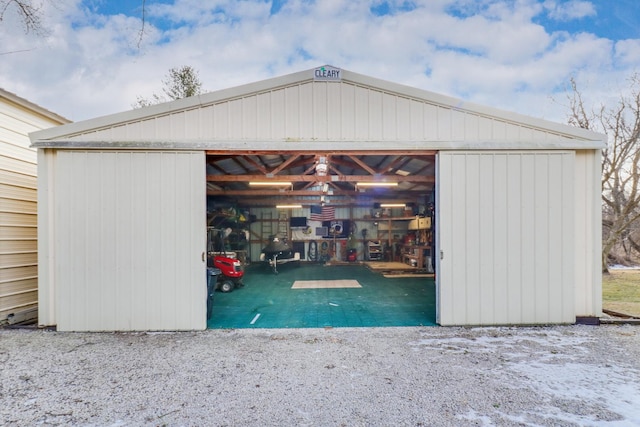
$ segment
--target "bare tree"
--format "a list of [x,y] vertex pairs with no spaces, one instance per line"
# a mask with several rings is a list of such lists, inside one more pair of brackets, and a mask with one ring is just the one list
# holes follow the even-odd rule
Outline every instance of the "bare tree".
[[0,0],[0,22],[4,21],[5,17],[8,12],[14,12],[18,14],[24,26],[25,32],[33,32],[37,34],[43,34],[46,32],[42,22],[42,7],[45,0]]
[[630,249],[639,250],[637,233],[632,233],[640,224],[640,75],[634,74],[629,80],[629,94],[621,94],[617,104],[613,107],[600,106],[598,110],[588,111],[585,107],[581,93],[578,89],[575,80],[571,80],[572,92],[569,98],[570,104],[570,112],[569,123],[576,126],[605,133],[607,137],[607,145],[602,154],[602,181],[603,225],[602,270],[607,273],[610,259],[619,262],[613,250],[618,246],[625,248],[628,256]]
[[163,89],[164,95],[153,94],[150,99],[138,96],[136,102],[132,106],[135,108],[140,108],[165,102],[197,95],[201,93],[202,88],[202,84],[199,78],[198,73],[192,66],[183,66],[178,68],[171,68],[166,77],[162,82],[164,86]]
[[[23,24],[25,32],[32,32],[39,35],[43,35],[47,34],[47,30],[43,22],[43,13],[42,9],[45,2],[48,2],[56,7],[57,4],[51,0],[0,0],[0,22],[4,21],[6,14],[10,12],[15,12],[20,18]],[[137,45],[139,49],[146,32],[146,0],[139,0],[141,3],[141,25],[138,34],[138,40]]]

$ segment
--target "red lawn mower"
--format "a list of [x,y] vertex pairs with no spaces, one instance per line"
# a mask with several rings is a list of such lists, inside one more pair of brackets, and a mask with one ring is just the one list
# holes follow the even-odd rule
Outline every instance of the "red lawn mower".
[[240,261],[226,252],[224,242],[224,230],[209,228],[208,231],[207,247],[208,253],[207,261],[208,267],[218,268],[222,272],[218,276],[216,288],[222,292],[230,292],[235,288],[239,288],[244,286],[242,280],[244,273],[244,267]]

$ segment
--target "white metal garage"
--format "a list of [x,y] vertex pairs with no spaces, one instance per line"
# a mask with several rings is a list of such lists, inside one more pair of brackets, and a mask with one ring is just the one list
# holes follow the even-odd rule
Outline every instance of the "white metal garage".
[[442,325],[475,325],[573,323],[579,317],[600,317],[601,311],[600,244],[600,154],[604,136],[583,130],[481,106],[326,66],[217,92],[32,133],[31,138],[39,153],[39,320],[42,325],[57,325],[59,330],[196,330],[205,328],[205,261],[206,191],[205,153],[271,152],[334,153],[362,150],[372,153],[398,151],[407,156],[427,150],[436,153],[438,288],[438,322]]

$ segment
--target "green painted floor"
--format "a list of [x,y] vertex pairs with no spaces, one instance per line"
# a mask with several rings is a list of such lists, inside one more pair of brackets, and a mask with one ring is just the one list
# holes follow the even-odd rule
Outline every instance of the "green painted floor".
[[[215,292],[212,318],[208,322],[208,328],[298,328],[345,327],[435,326],[435,285],[432,278],[386,278],[362,265],[344,266],[327,266],[316,264],[299,264],[292,263],[279,266],[279,275],[274,275],[266,265],[254,264],[247,267],[244,280],[245,286],[230,293]],[[339,280],[344,279],[357,280],[363,288],[323,289],[291,289],[294,280]]]

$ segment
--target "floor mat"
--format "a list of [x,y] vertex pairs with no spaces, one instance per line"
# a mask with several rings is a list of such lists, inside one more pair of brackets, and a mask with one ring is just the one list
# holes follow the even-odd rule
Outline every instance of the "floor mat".
[[[208,327],[218,329],[241,328],[300,328],[430,326],[436,326],[435,297],[435,284],[431,278],[386,278],[362,265],[344,266],[327,266],[310,263],[302,263],[298,266],[290,263],[281,266],[278,274],[274,274],[268,266],[253,264],[247,267],[244,278],[245,286],[228,293],[215,292],[212,318],[208,322]],[[332,288],[290,289],[295,281],[326,281],[354,280],[361,284],[361,288]]]
[[357,280],[296,280],[291,288],[292,289],[318,289],[341,288],[360,288],[362,287]]

